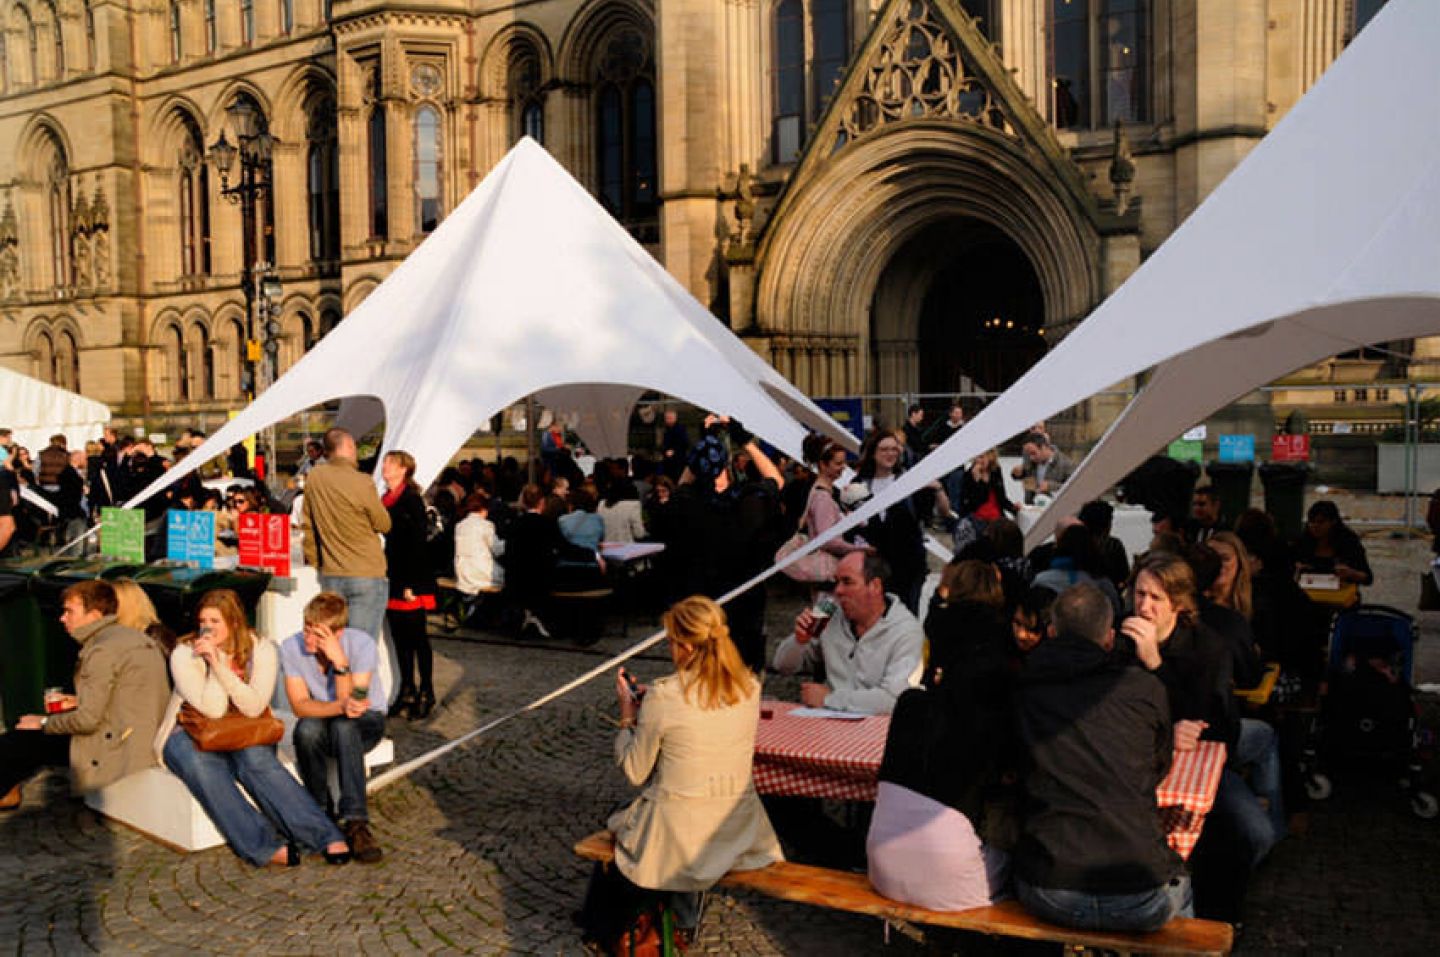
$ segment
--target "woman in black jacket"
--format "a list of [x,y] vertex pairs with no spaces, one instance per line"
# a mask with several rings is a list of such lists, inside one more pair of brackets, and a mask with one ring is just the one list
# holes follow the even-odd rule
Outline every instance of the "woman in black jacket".
[[[898,596],[913,614],[919,614],[918,603],[927,568],[922,527],[922,515],[927,514],[933,505],[934,491],[938,483],[933,484],[883,511],[864,525],[861,535],[890,565],[892,572],[889,590]],[[903,449],[903,440],[891,431],[876,431],[865,441],[856,470],[858,480],[864,482],[872,496],[880,494],[905,471],[899,464]]]
[[[414,458],[405,451],[391,451],[382,459],[381,474],[387,489],[382,501],[391,517],[391,529],[384,539],[389,581],[387,620],[396,649],[400,673],[399,695],[391,713],[421,720],[429,715],[435,704],[433,684],[433,656],[427,632],[427,613],[435,609],[436,583],[427,546],[428,524],[424,499],[413,477],[416,465]],[[415,674],[418,665],[418,687]]]

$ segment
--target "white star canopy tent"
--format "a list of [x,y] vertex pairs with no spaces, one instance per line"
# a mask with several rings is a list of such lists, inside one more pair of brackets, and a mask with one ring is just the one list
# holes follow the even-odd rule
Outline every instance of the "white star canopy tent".
[[0,367],[0,427],[11,428],[15,442],[34,451],[47,447],[51,435],[64,433],[71,449],[83,448],[85,442],[95,439],[111,418],[111,412],[106,405],[61,388],[50,385],[10,369]]
[[1132,277],[1054,349],[963,429],[870,503],[811,542],[814,548],[1028,427],[1120,381],[1154,367],[1155,375],[1079,468],[1028,536],[1031,546],[1050,533],[1058,519],[1095,496],[1196,422],[1270,380],[1337,352],[1388,340],[1440,334],[1440,111],[1428,98],[1440,85],[1440,4],[1429,0],[1394,0],[1383,9],[1300,102]]
[[345,398],[341,421],[358,433],[385,418],[384,450],[405,449],[417,458],[416,481],[427,485],[460,447],[493,415],[531,393],[560,415],[579,414],[577,431],[597,455],[624,455],[630,411],[643,391],[655,390],[743,421],[751,431],[795,455],[806,432],[817,429],[854,447],[854,439],[724,327],[646,252],[543,148],[528,138],[522,140],[418,249],[329,335],[201,447],[129,503],[135,505],[235,443],[288,416],[328,401]]

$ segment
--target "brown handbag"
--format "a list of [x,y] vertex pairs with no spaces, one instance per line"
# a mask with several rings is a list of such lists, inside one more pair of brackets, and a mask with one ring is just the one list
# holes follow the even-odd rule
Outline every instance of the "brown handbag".
[[254,717],[245,716],[231,703],[226,714],[217,719],[208,717],[186,702],[177,713],[177,722],[193,740],[199,750],[207,752],[225,752],[242,750],[252,746],[277,744],[283,736],[284,724],[274,717],[269,708]]

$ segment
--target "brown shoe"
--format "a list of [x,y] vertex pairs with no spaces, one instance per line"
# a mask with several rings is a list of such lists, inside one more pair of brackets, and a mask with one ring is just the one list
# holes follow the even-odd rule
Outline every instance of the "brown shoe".
[[367,821],[348,821],[341,826],[354,858],[357,862],[369,864],[379,862],[383,856],[383,852],[376,842],[370,831]]

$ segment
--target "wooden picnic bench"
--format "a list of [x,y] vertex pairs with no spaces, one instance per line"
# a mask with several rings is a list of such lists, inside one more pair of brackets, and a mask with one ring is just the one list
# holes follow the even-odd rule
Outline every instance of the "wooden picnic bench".
[[[1062,943],[1068,950],[1104,950],[1125,954],[1228,955],[1233,943],[1233,930],[1228,923],[1177,917],[1155,932],[1142,934],[1083,930],[1045,923],[1026,912],[1015,900],[966,911],[934,911],[884,898],[873,889],[865,875],[788,862],[778,862],[756,870],[728,872],[717,885],[748,890],[777,899],[877,917],[890,922],[940,926],[993,936]],[[576,855],[588,861],[611,862],[614,856],[613,834],[605,830],[584,837],[574,848]]]

